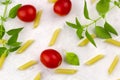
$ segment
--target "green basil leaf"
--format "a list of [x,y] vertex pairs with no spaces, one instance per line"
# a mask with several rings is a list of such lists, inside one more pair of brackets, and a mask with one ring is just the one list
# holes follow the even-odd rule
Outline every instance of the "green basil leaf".
[[1,20],[4,21],[6,21],[7,18],[1,16]]
[[82,39],[83,38],[82,34],[84,30],[82,28],[78,28],[80,29],[77,29],[76,33],[79,38]]
[[8,49],[5,47],[0,47],[0,57],[3,53],[4,55],[4,52]]
[[2,39],[2,37],[3,37],[5,33],[5,29],[3,25],[0,25],[0,39]]
[[22,46],[14,46],[16,47],[12,47],[8,50],[11,52],[14,52],[15,51]]
[[100,16],[105,17],[106,14],[109,10],[110,5],[110,1],[108,0],[101,0],[97,3],[96,7],[97,11],[98,12]]
[[84,5],[84,16],[86,19],[90,19],[89,16],[87,5],[87,4],[86,0],[85,0]]
[[84,30],[83,30],[82,26],[79,21],[77,17],[76,19],[77,31],[76,32],[77,36],[81,39],[83,38],[82,34]]
[[13,29],[8,31],[7,34],[10,35],[14,35],[19,34],[19,32],[24,28],[16,28],[18,29]]
[[77,29],[82,27],[82,26],[79,21],[77,17],[76,19],[76,23]]
[[20,46],[21,44],[21,42],[15,42],[9,45],[15,47],[17,46]]
[[69,22],[66,22],[66,24],[70,27],[77,29],[78,28],[77,25]]
[[87,30],[86,30],[85,34],[88,40],[96,47],[96,44],[94,40]]
[[76,24],[70,22],[66,22],[67,25],[73,28],[78,29],[81,27],[82,27],[78,19],[76,17]]
[[10,0],[6,0],[5,2],[1,2],[1,4],[5,5],[10,4],[13,2]]
[[95,28],[96,35],[100,38],[105,39],[112,38],[110,34],[108,34],[110,33],[106,31],[103,27],[97,26]]
[[68,52],[67,51],[66,56],[65,58],[67,59],[65,59],[68,64],[75,65],[80,65],[78,56],[74,53],[72,52]]
[[18,4],[12,8],[9,13],[9,17],[11,18],[15,18],[17,14],[18,9],[20,8],[22,4]]
[[104,27],[106,30],[107,31],[112,33],[116,35],[118,35],[117,31],[112,27],[109,23],[105,22]]
[[114,5],[116,5],[119,9],[120,7],[120,1],[114,1]]
[[18,36],[18,34],[14,34],[16,35],[11,36],[8,41],[7,44],[8,45],[13,45],[11,44],[16,43]]
[[10,35],[11,35],[11,36],[7,42],[7,45],[11,47],[11,46],[14,47],[20,46],[21,43],[19,42],[17,42],[18,37],[19,33],[23,28],[16,28],[18,29],[13,29],[8,31],[7,34]]

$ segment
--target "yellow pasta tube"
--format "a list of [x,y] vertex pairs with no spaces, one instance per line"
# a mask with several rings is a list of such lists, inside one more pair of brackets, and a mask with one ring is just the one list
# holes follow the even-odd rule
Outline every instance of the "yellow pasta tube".
[[6,58],[6,53],[5,53],[1,55],[0,60],[0,69],[2,69],[4,63]]
[[88,65],[91,65],[95,63],[104,57],[104,55],[102,54],[100,54],[96,56],[89,60],[84,64]]
[[[80,46],[81,46],[81,47],[86,45],[90,42],[89,41],[87,38],[85,39],[81,42],[77,45]],[[91,35],[93,39],[94,38],[97,37],[93,34]]]
[[24,45],[20,47],[17,51],[18,55],[19,54],[25,51],[34,41],[35,40],[28,40],[27,42],[23,44]]
[[55,43],[61,30],[61,28],[59,28],[55,30],[51,39],[48,46],[53,46]]
[[120,47],[120,41],[119,41],[112,39],[107,39],[104,41],[113,45],[118,46]]
[[38,63],[36,62],[38,61],[32,60],[24,64],[17,69],[21,70],[25,70],[30,67]]
[[40,72],[35,76],[34,80],[41,80],[41,73]]
[[34,21],[34,28],[37,28],[40,22],[41,16],[43,11],[41,9],[39,12],[38,10],[36,17]]
[[74,74],[78,71],[75,69],[57,69],[56,68],[55,73],[62,74]]
[[54,3],[58,0],[48,0],[49,3]]
[[118,54],[114,59],[110,66],[108,70],[108,73],[111,74],[115,68],[118,63],[119,59],[119,58]]

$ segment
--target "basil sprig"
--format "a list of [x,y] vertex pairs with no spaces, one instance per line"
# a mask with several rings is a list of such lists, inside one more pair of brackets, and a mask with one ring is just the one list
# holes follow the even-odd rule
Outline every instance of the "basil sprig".
[[[114,7],[110,7],[111,5],[110,6],[111,1],[109,0],[99,0],[97,4],[96,5],[96,11],[98,12],[99,16],[98,18],[94,19],[94,20],[90,18],[88,9],[87,2],[88,1],[84,0],[84,8],[83,10],[85,11],[83,11],[85,19],[91,21],[89,24],[86,24],[82,25],[78,19],[77,17],[76,19],[76,23],[68,22],[67,20],[66,24],[70,27],[76,29],[76,33],[79,38],[81,39],[85,37],[96,47],[96,44],[94,40],[90,34],[89,32],[89,28],[88,27],[94,26],[94,29],[92,33],[91,31],[91,33],[96,35],[98,38],[105,39],[112,38],[112,34],[116,35],[117,37],[118,35],[118,34],[114,27],[107,21],[106,20],[105,18],[107,14],[111,9],[109,9]],[[118,6],[120,9],[120,0],[116,1],[114,1],[114,6]],[[102,26],[97,25],[97,22],[100,20],[102,20],[101,19],[105,21],[103,21],[104,25]]]

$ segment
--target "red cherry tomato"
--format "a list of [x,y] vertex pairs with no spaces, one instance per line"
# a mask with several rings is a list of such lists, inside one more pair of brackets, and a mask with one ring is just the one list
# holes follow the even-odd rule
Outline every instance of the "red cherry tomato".
[[34,6],[30,5],[25,5],[23,6],[18,9],[17,15],[19,19],[25,22],[30,22],[34,20],[36,16],[36,10]]
[[70,12],[72,5],[71,1],[69,0],[58,0],[54,5],[54,12],[59,15],[63,16],[68,14]]
[[41,54],[40,56],[40,60],[46,67],[50,68],[54,68],[58,67],[61,63],[62,62],[62,58],[60,54],[60,53],[53,49],[46,49],[48,50],[44,50]]

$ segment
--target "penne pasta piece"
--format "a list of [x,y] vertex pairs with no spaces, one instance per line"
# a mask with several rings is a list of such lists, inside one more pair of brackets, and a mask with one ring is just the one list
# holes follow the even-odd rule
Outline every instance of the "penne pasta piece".
[[118,46],[120,47],[120,41],[119,41],[112,39],[107,39],[104,41],[113,45]]
[[108,73],[111,74],[115,68],[118,63],[119,59],[119,58],[118,54],[114,59],[110,66],[108,70]]
[[38,61],[32,60],[24,64],[17,69],[21,70],[25,70],[30,67],[38,63],[36,62]]
[[2,69],[4,63],[6,58],[6,53],[5,53],[1,55],[0,60],[0,69]]
[[43,11],[41,9],[39,12],[38,10],[36,17],[34,21],[34,28],[37,28],[40,22],[41,16]]
[[49,3],[54,3],[58,0],[48,0]]
[[89,65],[91,65],[95,63],[101,59],[105,57],[104,56],[103,54],[100,54],[96,56],[89,60],[84,64]]
[[48,46],[53,46],[55,43],[61,30],[61,28],[59,28],[55,30],[51,39]]
[[23,44],[24,45],[20,47],[17,51],[18,55],[19,54],[25,51],[34,41],[35,40],[28,40],[27,42]]
[[41,80],[41,73],[40,72],[35,76],[34,80]]
[[[89,41],[87,38],[85,39],[81,42],[77,45],[80,46],[81,46],[81,47],[86,45],[90,42]],[[93,39],[94,38],[97,37],[93,34],[91,35]]]
[[55,73],[62,74],[74,74],[78,71],[75,69],[57,69],[56,68]]

